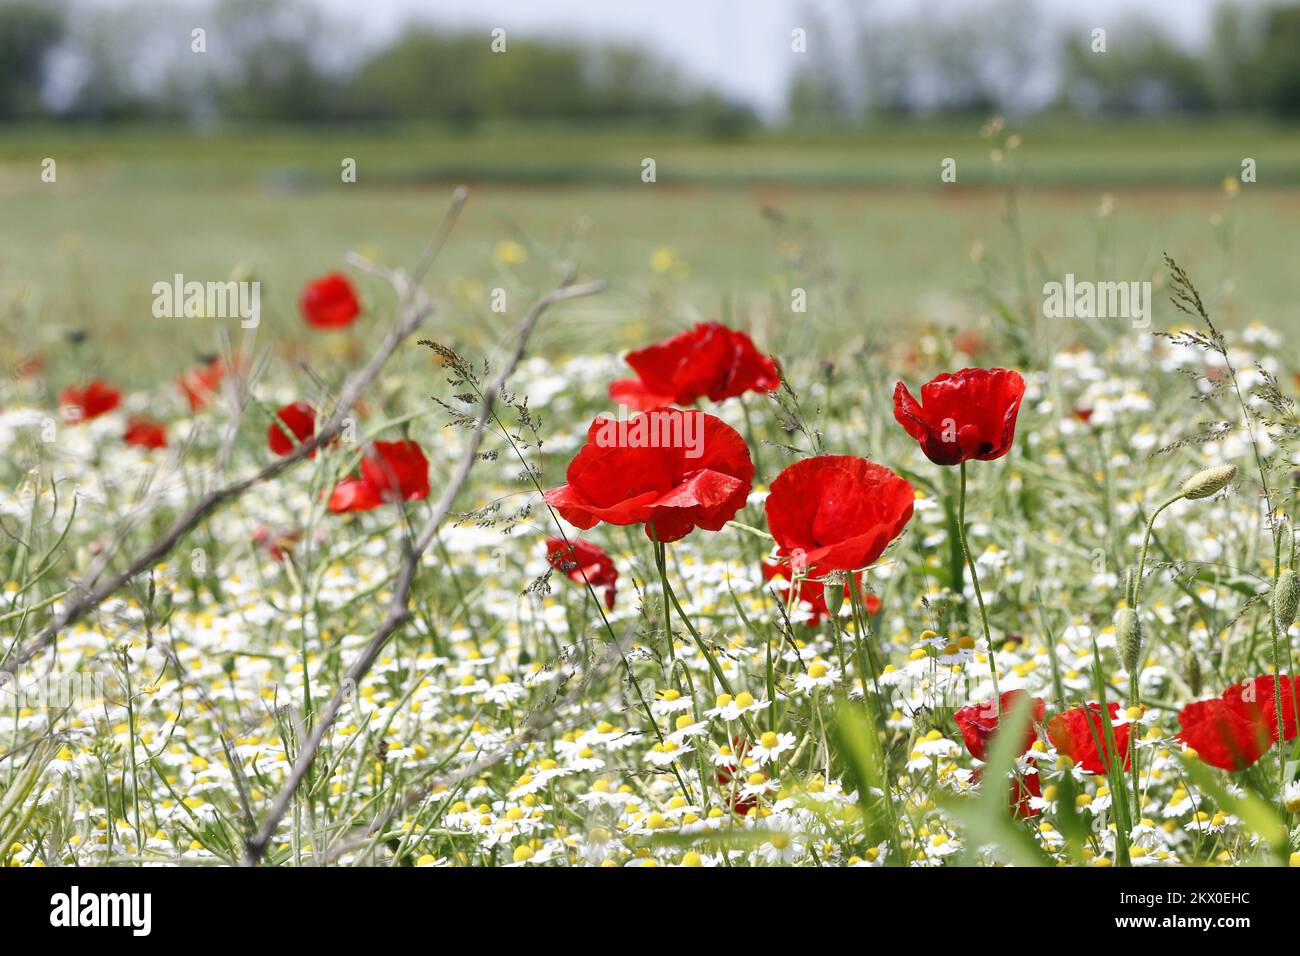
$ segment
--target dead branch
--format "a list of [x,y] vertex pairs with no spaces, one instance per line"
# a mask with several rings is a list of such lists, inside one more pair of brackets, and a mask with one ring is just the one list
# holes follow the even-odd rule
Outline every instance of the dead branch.
[[558,287],[535,302],[518,329],[513,350],[483,393],[483,399],[473,431],[452,475],[435,505],[431,515],[413,542],[408,541],[399,575],[383,621],[351,666],[299,752],[284,784],[274,801],[260,829],[248,842],[244,865],[257,865],[304,779],[324,738],[346,700],[346,689],[358,686],[390,638],[410,617],[409,601],[412,584],[422,555],[434,539],[475,464],[497,400],[507,379],[521,360],[531,335],[543,313],[552,305],[565,300],[599,293],[606,287],[602,280],[573,286],[571,275]]
[[255,473],[207,492],[173,523],[165,533],[105,581],[98,580],[116,554],[116,549],[106,549],[71,590],[73,595],[37,635],[0,662],[0,673],[16,673],[18,669],[52,644],[59,632],[116,593],[126,582],[155,565],[175,547],[177,543],[217,509],[238,498],[256,486],[276,478],[338,435],[365,388],[375,379],[400,344],[414,332],[432,312],[431,303],[419,285],[468,198],[468,190],[458,186],[440,224],[414,273],[395,272],[399,301],[398,319],[366,365],[346,380],[333,411],[320,430],[311,439],[299,444],[292,453],[275,461]]

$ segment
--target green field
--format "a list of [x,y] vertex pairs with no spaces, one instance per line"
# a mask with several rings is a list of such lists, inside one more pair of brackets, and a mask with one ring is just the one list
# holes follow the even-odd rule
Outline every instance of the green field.
[[[455,181],[475,187],[461,226],[434,273],[442,326],[480,346],[504,321],[487,309],[487,289],[505,287],[513,315],[527,296],[553,279],[557,252],[611,283],[612,293],[575,310],[566,328],[548,331],[552,351],[627,347],[697,318],[725,317],[754,327],[771,346],[836,351],[852,337],[874,342],[933,325],[975,326],[991,314],[984,286],[1008,301],[1039,303],[1041,283],[1073,271],[1079,278],[1151,279],[1165,250],[1189,267],[1227,322],[1258,320],[1295,329],[1294,229],[1300,209],[1300,131],[1256,125],[1101,129],[1050,125],[1024,131],[1023,142],[1000,167],[975,125],[912,126],[852,135],[765,134],[739,142],[711,142],[655,131],[348,132],[185,135],[154,130],[105,133],[35,129],[9,130],[0,143],[0,307],[13,349],[41,348],[81,364],[110,363],[117,378],[143,383],[215,348],[216,327],[151,317],[152,284],[180,272],[190,279],[221,279],[243,269],[263,280],[265,330],[284,343],[301,330],[293,302],[301,281],[339,265],[350,248],[395,265],[414,259]],[[1246,155],[1258,162],[1259,180],[1230,197],[1222,187]],[[527,262],[503,264],[493,251],[506,238],[529,247]],[[809,288],[809,311],[792,323],[786,303],[791,285]],[[59,345],[69,329],[87,330],[96,344],[68,354]],[[957,183],[940,184],[938,163],[947,156],[957,160]],[[40,162],[47,155],[57,160],[57,183],[41,183]],[[642,183],[640,163],[647,155],[656,159],[658,182]],[[340,182],[342,158],[357,160],[358,182]],[[361,281],[377,310],[384,305],[382,284]],[[1006,220],[1012,194],[1019,210],[1020,242]],[[1080,333],[1069,326],[1051,329],[1059,343]],[[1024,285],[1004,284],[1023,262]],[[1113,196],[1113,212],[1098,216],[1105,195]],[[1172,320],[1161,296],[1157,323]]]
[[[1015,146],[954,125],[806,142],[788,133],[730,144],[635,134],[291,134],[178,138],[162,132],[11,134],[0,148],[0,361],[0,392],[0,866],[286,865],[479,866],[1097,866],[1300,866],[1297,610],[1296,264],[1297,137],[1260,127],[1029,130]],[[342,332],[317,332],[297,317],[297,290],[356,251],[378,263],[411,266],[461,181],[473,194],[427,282],[438,312],[417,335],[394,339],[390,280],[353,268],[367,310]],[[754,337],[719,334],[643,390],[704,409],[653,409],[608,439],[609,384],[627,372],[615,353],[701,319],[722,319]],[[1042,284],[1066,278],[1153,283],[1156,326],[1195,326],[1171,342],[1136,332],[1130,319],[1046,319]],[[263,324],[249,343],[235,318],[154,318],[153,286],[180,273],[191,282],[255,277],[265,285]],[[250,360],[191,405],[170,381],[226,340]],[[530,340],[524,310],[571,269],[591,278],[546,312]],[[1070,932],[1113,919],[1110,907],[1072,907]],[[1261,183],[1232,179],[1242,155],[1257,159]],[[1256,319],[1285,333],[1219,336]],[[958,182],[939,183],[942,157],[958,159]],[[645,154],[658,157],[659,182],[640,181]],[[358,160],[358,183],[338,181],[342,158]],[[44,157],[57,158],[57,182],[39,180]]]

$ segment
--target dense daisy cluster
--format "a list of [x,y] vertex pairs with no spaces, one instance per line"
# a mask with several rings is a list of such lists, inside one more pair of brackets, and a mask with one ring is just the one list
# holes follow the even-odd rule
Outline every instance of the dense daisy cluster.
[[[349,435],[221,510],[165,559],[0,685],[0,858],[11,865],[237,862],[329,696],[344,687],[347,700],[266,854],[266,862],[408,865],[931,865],[1004,862],[1158,865],[1296,861],[1295,699],[1271,652],[1279,586],[1290,567],[1291,406],[1281,395],[1270,333],[1257,327],[1223,345],[1197,332],[1136,336],[1124,350],[1062,350],[1037,370],[966,369],[912,391],[899,381],[889,416],[887,375],[920,380],[936,356],[868,355],[832,374],[798,359],[779,365],[743,334],[712,323],[633,354],[634,380],[615,357],[527,358],[459,512],[421,559],[411,616],[355,688],[343,676],[383,615],[405,538],[469,439],[438,405],[372,413]],[[64,579],[119,542],[128,549],[219,476],[264,464],[314,434],[317,410],[288,384],[256,383],[256,415],[229,449],[223,388],[238,358],[190,373],[152,394],[122,395],[101,381],[64,391],[60,417],[24,379],[10,387],[0,417],[7,466],[0,515],[15,544],[0,606],[8,654],[60,607]],[[303,298],[317,328],[346,328],[358,310],[342,276],[331,275]],[[613,400],[662,425],[660,444],[602,430]],[[1280,626],[1285,674],[1294,666],[1294,602]],[[409,363],[424,393],[442,388],[441,365]],[[1185,480],[1216,468],[1191,494]]]

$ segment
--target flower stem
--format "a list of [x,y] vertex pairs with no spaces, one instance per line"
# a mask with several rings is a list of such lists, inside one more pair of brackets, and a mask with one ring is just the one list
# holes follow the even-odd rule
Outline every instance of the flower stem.
[[654,552],[656,565],[663,583],[662,605],[664,634],[667,646],[668,657],[670,664],[675,661],[675,655],[671,624],[671,613],[667,595],[667,577],[665,544],[656,538],[654,544]]
[[[1131,606],[1140,623],[1140,602],[1146,561],[1156,519],[1165,510],[1185,496],[1180,492],[1162,503],[1151,515],[1147,523],[1137,571],[1132,583],[1132,597]],[[1137,724],[1129,729],[1129,752],[1132,799],[1132,807],[1129,817],[1130,824],[1141,819],[1141,774],[1137,730],[1141,725]],[[1143,648],[1139,647],[1137,658],[1133,663],[1128,694],[1128,707],[1139,708],[1140,692],[1140,676],[1145,655]]]
[[[734,699],[735,695],[730,684],[716,659],[680,604],[669,582],[666,565],[666,545],[656,540],[657,559],[662,555],[662,559],[656,562],[659,568],[662,588],[666,600],[670,602],[695,642],[697,647],[705,658],[714,676],[724,691]],[[758,740],[753,727],[745,715],[741,713],[740,720],[752,740]]]
[[1283,668],[1282,663],[1281,643],[1277,615],[1277,589],[1281,568],[1282,533],[1278,531],[1274,535],[1275,550],[1273,567],[1272,588],[1270,595],[1270,631],[1273,668],[1273,683],[1275,710],[1277,722],[1278,747],[1279,799],[1285,814],[1286,765],[1285,744],[1287,739],[1285,735],[1285,717],[1283,708],[1281,682]]
[[963,460],[960,464],[960,476],[958,530],[961,549],[970,574],[975,593],[989,657],[989,662],[994,698],[998,708],[999,718],[1001,714],[1001,699],[995,655],[988,618],[975,564],[968,546],[965,513],[967,489],[966,464]]
[[860,583],[850,575],[850,598],[857,638],[856,647],[859,671],[863,686],[864,702],[866,698],[866,676],[869,672],[883,719],[884,699],[880,688],[875,657],[871,644],[871,632],[867,615],[861,596]]
[[1145,565],[1156,518],[1165,510],[1183,497],[1181,493],[1172,497],[1159,506],[1149,518],[1146,529],[1136,577],[1133,586],[1133,593],[1132,606],[1135,612],[1140,604]]
[[[895,852],[901,857],[901,849],[897,841],[898,828],[897,823],[898,816],[887,766],[888,757],[882,744],[887,725],[884,699],[879,683],[874,655],[871,648],[868,616],[861,597],[860,582],[850,573],[849,580],[850,598],[857,640],[856,655],[863,688],[863,706],[870,720],[871,732],[874,736],[873,747],[880,761],[881,781],[888,823]],[[869,667],[875,694],[875,708],[868,699],[866,673]]]

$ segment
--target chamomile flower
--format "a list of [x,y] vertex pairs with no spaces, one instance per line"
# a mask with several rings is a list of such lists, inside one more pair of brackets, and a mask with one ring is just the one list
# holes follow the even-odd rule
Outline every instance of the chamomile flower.
[[777,865],[788,865],[803,856],[805,852],[805,846],[796,837],[794,833],[781,829],[774,829],[769,835],[767,839],[760,847],[760,854],[767,863]]
[[1293,814],[1300,813],[1300,780],[1289,782],[1284,790],[1283,802],[1288,812]]
[[806,694],[816,689],[823,689],[833,687],[839,682],[841,674],[838,668],[828,664],[818,658],[808,665],[807,670],[797,675],[795,679],[795,689],[802,694]]
[[767,706],[766,701],[756,699],[750,693],[742,691],[733,698],[730,694],[725,693],[718,696],[715,703],[715,707],[705,712],[707,716],[716,717],[725,721],[736,721],[742,716],[762,709]]
[[944,737],[938,729],[932,729],[916,743],[915,749],[926,756],[955,756],[961,752],[960,746],[954,742]]
[[694,752],[694,748],[687,744],[682,744],[666,738],[663,742],[656,742],[645,755],[645,759],[655,767],[665,768],[682,759]]
[[1162,811],[1162,815],[1167,818],[1176,818],[1181,817],[1194,809],[1195,803],[1185,788],[1178,787],[1171,794]]
[[708,732],[708,721],[696,721],[688,714],[679,714],[675,719],[673,732],[666,735],[667,740],[680,744],[689,738],[701,736]]
[[921,848],[926,857],[933,859],[941,859],[961,851],[962,847],[961,841],[945,833],[936,833],[924,841]]
[[776,761],[782,753],[792,750],[795,746],[797,739],[793,733],[767,731],[762,734],[758,742],[753,745],[748,754],[758,766]]
[[676,688],[667,688],[658,692],[656,699],[651,705],[652,712],[658,717],[668,716],[692,708],[694,703],[691,698],[683,695]]

